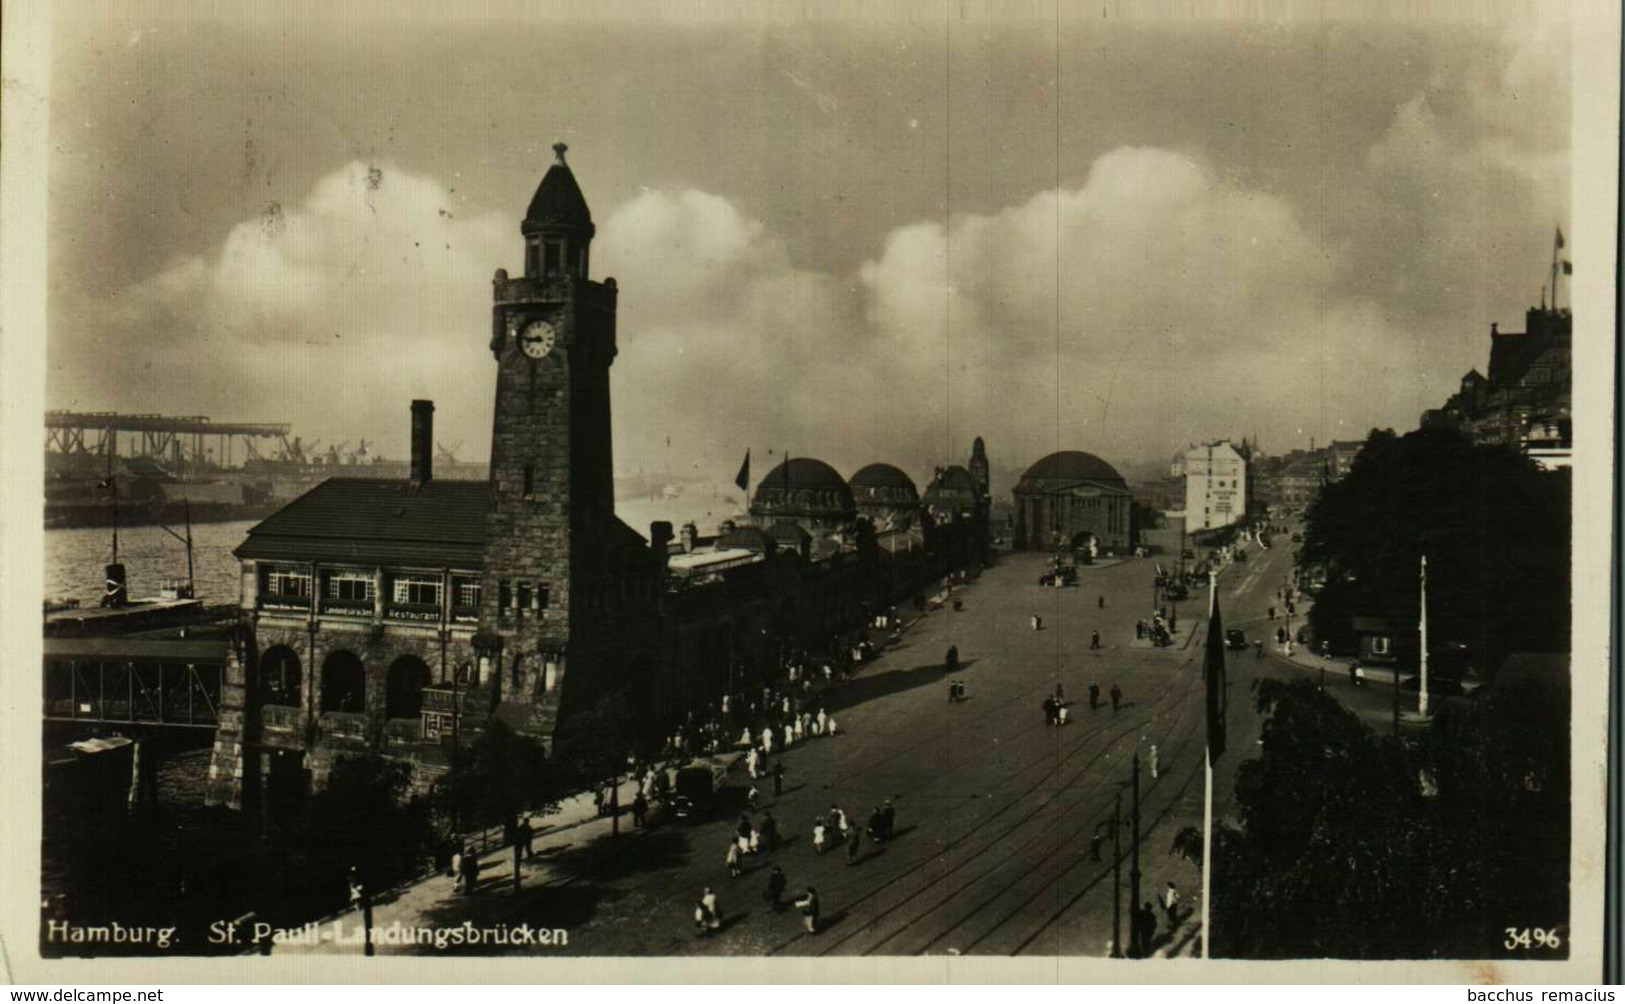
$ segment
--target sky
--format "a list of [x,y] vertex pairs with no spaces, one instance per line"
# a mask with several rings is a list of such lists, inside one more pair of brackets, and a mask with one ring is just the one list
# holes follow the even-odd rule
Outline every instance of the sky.
[[619,282],[619,355],[612,370],[615,465],[619,474],[728,481],[750,448],[758,476],[784,452],[822,458],[848,475],[870,461],[894,462],[923,482],[935,464],[963,463],[980,435],[996,469],[1019,470],[1055,449],[1085,449],[1127,469],[1163,461],[1190,441],[1257,435],[1268,453],[1415,424],[1470,368],[1487,366],[1489,325],[1520,331],[1550,269],[1554,227],[1570,228],[1570,69],[1565,23],[1460,20],[1366,21],[1129,20],[1105,9],[1040,10],[1030,19],[936,4],[887,18],[457,18],[344,19],[311,13],[233,21],[101,9],[57,17],[52,57],[47,375],[48,406],[292,422],[298,435],[404,456],[411,398],[436,400],[437,439],[469,460],[488,455],[496,367],[488,350],[491,273],[522,270],[519,220],[560,139],[597,222],[592,270]]

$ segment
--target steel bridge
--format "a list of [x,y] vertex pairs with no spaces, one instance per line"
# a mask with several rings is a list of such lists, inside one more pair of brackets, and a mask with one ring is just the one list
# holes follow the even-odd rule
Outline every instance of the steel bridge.
[[99,637],[95,638],[45,638],[43,719],[48,722],[101,723],[212,730],[218,725],[229,643],[223,639],[194,640]]
[[166,457],[176,462],[207,460],[211,439],[215,445],[213,461],[223,466],[232,465],[234,441],[241,440],[244,460],[259,456],[255,440],[274,440],[284,455],[294,453],[290,423],[215,423],[206,416],[173,416],[101,412],[48,411],[45,422],[47,452],[63,454],[119,455],[119,435],[130,436],[131,455]]

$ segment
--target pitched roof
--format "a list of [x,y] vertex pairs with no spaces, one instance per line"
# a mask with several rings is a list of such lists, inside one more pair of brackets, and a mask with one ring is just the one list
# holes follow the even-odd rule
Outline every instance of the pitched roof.
[[592,226],[590,211],[570,168],[561,161],[550,167],[539,185],[528,207],[525,222],[549,225]]
[[247,539],[233,553],[243,559],[315,560],[478,569],[482,567],[491,490],[490,482],[460,481],[431,481],[415,487],[409,481],[357,478],[329,478],[249,530]]

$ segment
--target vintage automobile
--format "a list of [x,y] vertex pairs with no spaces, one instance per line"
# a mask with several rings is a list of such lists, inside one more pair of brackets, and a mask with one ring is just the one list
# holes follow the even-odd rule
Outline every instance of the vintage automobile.
[[726,781],[727,766],[710,759],[696,759],[676,771],[672,807],[674,815],[677,819],[693,822],[707,818],[713,811]]
[[1249,646],[1245,633],[1238,629],[1228,629],[1225,635],[1226,643],[1226,647],[1233,650],[1244,650]]

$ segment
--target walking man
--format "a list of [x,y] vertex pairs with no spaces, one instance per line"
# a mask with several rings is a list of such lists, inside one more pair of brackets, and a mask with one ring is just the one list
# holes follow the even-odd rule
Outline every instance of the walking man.
[[1098,608],[1103,610],[1105,604],[1103,595],[1098,596]]
[[1149,754],[1149,761],[1150,775],[1153,780],[1157,779],[1159,775],[1159,750],[1157,744],[1151,744]]
[[1119,708],[1122,697],[1122,691],[1115,682],[1111,687],[1110,694],[1112,705],[1112,709],[1115,713]]
[[947,651],[944,664],[945,670],[945,674],[950,676],[957,670],[959,657],[957,646],[950,646]]
[[785,904],[782,898],[787,884],[787,880],[780,866],[774,865],[771,870],[768,879],[766,888],[762,898],[770,903],[772,910],[776,913],[783,912]]
[[533,852],[534,829],[531,823],[529,814],[522,817],[517,829],[517,836],[523,859],[532,858]]
[[783,793],[783,778],[785,773],[785,769],[781,761],[776,761],[772,770],[775,798],[781,797]]
[[1031,620],[1032,630],[1037,631],[1041,631],[1041,618],[1037,613],[1031,614]]
[[776,820],[769,809],[764,816],[758,829],[762,839],[767,845],[770,851],[777,849],[779,842]]
[[1097,651],[1101,649],[1099,630],[1094,630],[1092,633],[1090,645],[1090,649]]
[[[648,802],[641,791],[635,796],[632,806],[632,816],[634,828],[642,829],[645,825],[648,808]],[[522,827],[522,833],[528,846],[529,831],[528,820]]]
[[1091,682],[1088,689],[1090,708],[1092,711],[1097,709],[1099,705],[1100,689],[1097,682]]
[[886,799],[882,811],[882,832],[885,840],[891,840],[894,834],[895,820],[895,810],[890,799]]
[[849,867],[856,864],[861,846],[862,833],[855,825],[847,829],[847,863]]
[[1054,698],[1047,695],[1042,704],[1047,726],[1054,726],[1056,718],[1056,710]]

